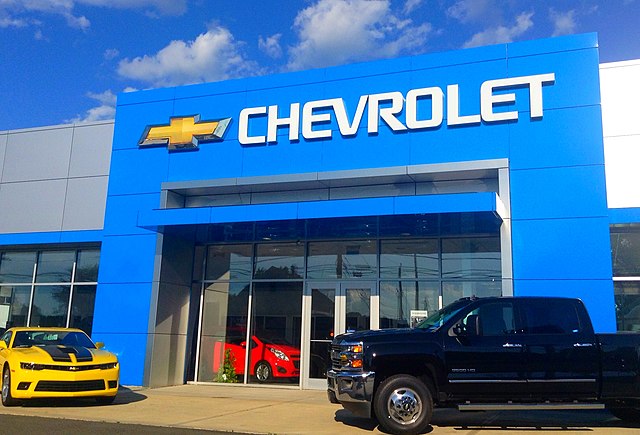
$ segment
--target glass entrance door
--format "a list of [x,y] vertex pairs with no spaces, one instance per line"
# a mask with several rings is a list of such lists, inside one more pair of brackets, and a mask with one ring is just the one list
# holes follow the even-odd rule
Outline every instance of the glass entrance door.
[[303,363],[301,369],[303,388],[326,388],[326,373],[330,366],[329,352],[331,343],[335,336],[343,333],[378,328],[377,304],[378,297],[374,293],[375,283],[369,282],[326,282],[324,283],[307,283],[305,295],[305,338],[303,342]]

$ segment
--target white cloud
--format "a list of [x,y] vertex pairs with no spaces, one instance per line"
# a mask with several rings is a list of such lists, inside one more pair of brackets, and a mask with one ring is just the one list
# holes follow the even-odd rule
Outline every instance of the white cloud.
[[258,43],[259,45],[259,49],[265,53],[270,57],[276,59],[282,57],[282,49],[280,44],[281,32],[272,36],[264,38],[260,35]]
[[511,42],[516,38],[522,35],[533,26],[533,22],[531,19],[533,12],[527,12],[519,15],[516,19],[516,23],[512,27],[498,26],[489,28],[481,32],[477,33],[469,40],[463,44],[464,48]]
[[41,23],[33,17],[37,15],[56,15],[64,18],[68,26],[82,30],[87,30],[91,24],[87,17],[75,13],[76,5],[81,5],[110,8],[127,9],[140,9],[145,11],[149,14],[170,15],[180,15],[187,11],[187,0],[0,0],[0,28],[37,26]]
[[361,0],[321,0],[299,12],[294,22],[294,29],[300,41],[289,49],[288,70],[297,70],[335,65],[353,62],[392,57],[404,54],[411,54],[424,51],[427,37],[431,31],[431,24],[414,25],[410,19],[403,20],[394,15],[390,8],[390,2],[386,0],[373,1]]
[[75,0],[78,3],[95,6],[124,9],[142,9],[154,13],[158,13],[162,15],[180,15],[186,12],[187,8],[187,0]]
[[104,59],[107,60],[112,60],[117,57],[118,57],[120,53],[118,49],[112,48],[108,49],[106,49],[103,54]]
[[559,12],[551,8],[549,12],[550,19],[554,25],[554,30],[552,36],[557,36],[571,34],[575,33],[577,25],[575,15],[575,10],[570,10],[566,12]]
[[99,103],[97,106],[87,110],[83,115],[79,115],[75,118],[63,121],[66,123],[80,123],[93,122],[102,120],[113,119],[115,115],[116,96],[110,89],[101,93],[88,93],[87,96],[92,99],[97,101]]
[[222,80],[256,74],[260,72],[255,63],[247,60],[241,52],[241,44],[235,41],[232,34],[226,28],[218,26],[200,35],[193,41],[174,40],[155,54],[119,61],[118,73],[123,77],[137,80],[155,86],[170,86]]
[[406,14],[410,14],[422,4],[423,0],[406,0],[405,4],[403,8],[403,13]]
[[463,23],[482,21],[486,21],[489,16],[495,16],[495,2],[492,0],[459,0],[447,9],[446,14],[458,20]]

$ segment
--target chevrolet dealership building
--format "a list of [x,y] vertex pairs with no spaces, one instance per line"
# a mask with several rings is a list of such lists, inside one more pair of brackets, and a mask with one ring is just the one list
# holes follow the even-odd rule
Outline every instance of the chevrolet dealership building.
[[335,334],[358,329],[405,327],[462,296],[551,295],[578,297],[586,303],[597,331],[640,330],[640,102],[640,60],[599,65],[597,35],[586,34],[239,80],[120,94],[114,121],[0,132],[0,326],[79,326],[120,356],[122,384],[156,386],[221,380],[225,349],[233,349],[238,382],[256,383],[255,366],[265,360],[270,368],[263,382],[323,389],[328,345]]

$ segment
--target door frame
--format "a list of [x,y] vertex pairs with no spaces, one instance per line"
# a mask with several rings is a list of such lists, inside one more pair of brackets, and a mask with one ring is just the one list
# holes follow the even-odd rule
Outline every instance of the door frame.
[[327,389],[326,379],[309,378],[311,350],[311,330],[312,288],[318,288],[335,289],[334,324],[334,336],[346,332],[346,290],[350,288],[370,288],[370,329],[379,329],[379,294],[376,280],[328,280],[326,281],[306,281],[303,291],[302,312],[301,362],[300,369],[300,385],[302,389]]

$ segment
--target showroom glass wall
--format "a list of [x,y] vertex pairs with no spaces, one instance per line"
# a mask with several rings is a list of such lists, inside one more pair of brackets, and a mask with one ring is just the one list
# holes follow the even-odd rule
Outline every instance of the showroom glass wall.
[[610,230],[611,238],[614,289],[616,308],[617,327],[619,331],[640,331],[640,225],[613,225]]
[[[303,320],[303,297],[310,284],[324,282],[374,282],[375,288],[370,296],[346,295],[351,305],[346,310],[361,311],[375,300],[379,302],[379,328],[410,327],[412,310],[431,312],[463,296],[501,295],[501,264],[499,230],[500,223],[494,215],[469,214],[395,216],[247,223],[211,226],[207,229],[209,242],[195,249],[194,291],[201,292],[201,302],[196,380],[203,382],[239,382],[298,383],[300,375]],[[313,310],[326,313],[330,326],[334,300],[328,294],[326,301],[313,299]],[[312,336],[316,322],[312,318]]]
[[0,327],[24,326],[73,327],[79,328],[91,335],[100,251],[96,248],[84,248],[81,249],[0,251]]

